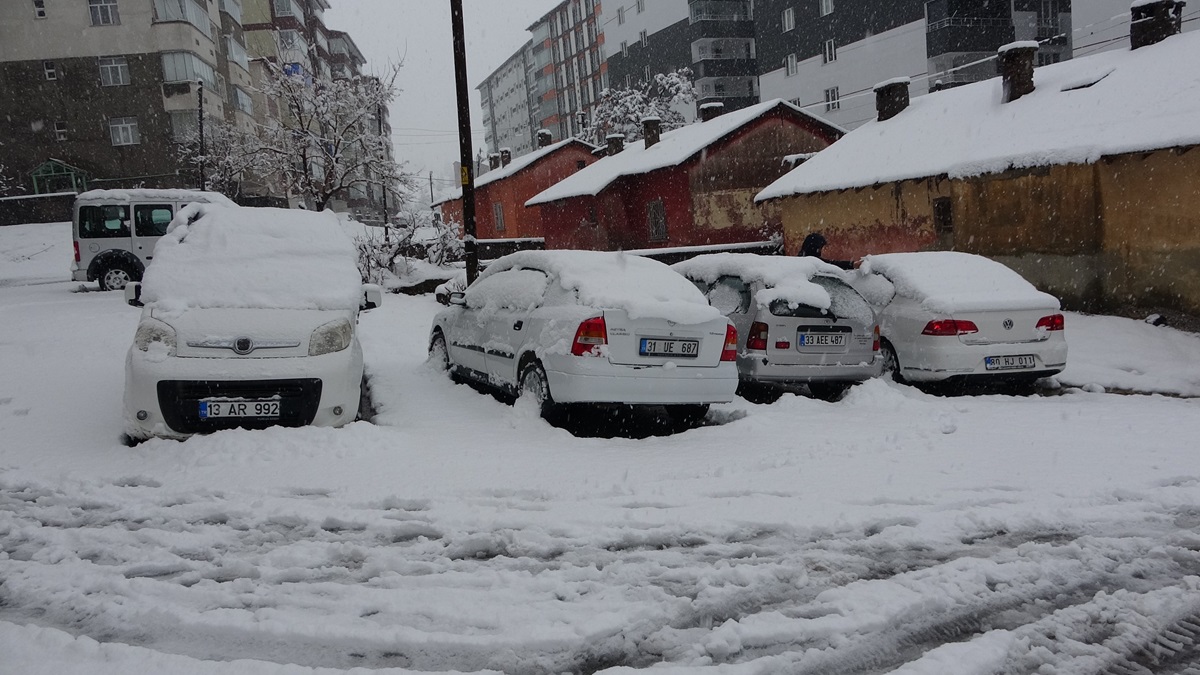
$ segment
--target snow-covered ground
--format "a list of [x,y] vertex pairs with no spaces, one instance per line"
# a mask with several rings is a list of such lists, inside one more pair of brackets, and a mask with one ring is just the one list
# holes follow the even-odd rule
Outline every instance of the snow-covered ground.
[[450,381],[423,363],[427,330],[438,307],[431,299],[389,296],[383,308],[364,316],[361,330],[378,418],[343,429],[240,431],[126,447],[120,443],[123,360],[139,314],[115,293],[82,292],[66,279],[71,249],[67,227],[47,224],[0,230],[0,673],[102,674],[160,672],[206,675],[349,672],[621,673],[648,668],[664,673],[1065,673],[1182,672],[1200,662],[1200,399],[1103,393],[1107,389],[1200,396],[1200,338],[1125,319],[1068,315],[1071,361],[1061,397],[941,397],[882,381],[867,382],[835,405],[791,395],[770,407],[737,402],[714,408],[707,427],[647,440],[580,438],[542,422],[523,402],[513,408]]

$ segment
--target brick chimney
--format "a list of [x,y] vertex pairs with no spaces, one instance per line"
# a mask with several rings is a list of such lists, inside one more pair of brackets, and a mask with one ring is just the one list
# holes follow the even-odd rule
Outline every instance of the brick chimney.
[[501,167],[501,157],[499,153],[493,153],[488,155],[489,169],[491,170],[495,170]]
[[1034,78],[1034,61],[1039,48],[1037,41],[1020,41],[1003,46],[999,49],[998,58],[998,69],[1003,79],[1003,103],[1009,103],[1035,91]]
[[643,134],[645,141],[645,147],[649,148],[658,143],[661,139],[661,118],[657,116],[648,116],[642,119],[643,130]]
[[507,167],[511,163],[512,159],[512,153],[511,149],[506,147],[500,150],[500,163],[502,167]]
[[706,122],[721,116],[724,112],[724,104],[720,102],[713,102],[709,103],[706,103],[700,106],[700,116],[702,122]]
[[1134,0],[1131,7],[1131,19],[1130,36],[1132,50],[1155,44],[1171,36],[1181,32],[1182,16],[1185,3],[1179,0]]
[[911,80],[907,76],[886,81],[875,85],[874,90],[876,97],[876,105],[878,116],[878,121],[882,122],[891,119],[907,108],[910,104],[910,88]]
[[607,137],[607,156],[613,156],[622,152],[624,149],[625,134],[612,134]]
[[553,136],[551,131],[546,129],[540,129],[537,134],[537,143],[539,148],[544,148],[553,144]]

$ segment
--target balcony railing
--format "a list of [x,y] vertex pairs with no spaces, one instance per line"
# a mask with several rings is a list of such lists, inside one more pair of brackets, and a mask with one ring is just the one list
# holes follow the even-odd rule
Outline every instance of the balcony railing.
[[751,3],[743,1],[719,0],[702,0],[697,2],[690,2],[690,19],[692,23],[709,20],[724,21],[747,21],[753,18]]
[[932,32],[950,27],[1008,27],[1012,26],[1012,21],[1008,19],[977,17],[950,17],[928,24],[927,28],[927,32]]
[[274,12],[276,17],[292,17],[302,24],[306,23],[305,15],[299,6],[292,0],[273,0],[273,4]]

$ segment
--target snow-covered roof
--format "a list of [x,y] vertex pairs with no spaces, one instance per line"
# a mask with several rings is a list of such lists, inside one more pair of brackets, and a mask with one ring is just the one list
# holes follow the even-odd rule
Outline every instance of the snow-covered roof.
[[827,310],[832,302],[826,289],[810,281],[814,276],[823,275],[846,279],[847,275],[843,270],[814,257],[767,256],[747,253],[721,253],[700,256],[672,265],[673,269],[689,278],[711,284],[724,276],[736,276],[749,283],[761,282],[769,292],[760,292],[756,297],[758,304],[765,307],[777,299],[785,299],[794,304],[802,304]]
[[[362,289],[355,247],[343,231],[336,213],[290,209],[256,208],[234,208],[196,203],[179,210],[168,232],[156,245],[154,259],[145,271],[142,301],[155,309],[170,313],[196,308],[353,309],[359,306]],[[187,222],[198,214],[198,220]]]
[[1200,144],[1200,69],[1184,65],[1200,63],[1200,33],[1184,33],[1140,49],[1106,52],[1035,69],[1035,91],[1009,103],[1002,103],[1002,78],[998,78],[914,98],[909,107],[890,120],[867,122],[769,186],[756,197],[761,200],[943,175],[960,178],[1015,169],[1098,161],[1102,156]]
[[[474,187],[479,188],[489,184],[512,176],[559,150],[576,142],[590,151],[596,147],[577,138],[570,138],[513,159],[508,165],[490,171],[476,179]],[[434,206],[462,198],[462,190],[459,189],[449,196],[434,203]]]
[[554,277],[565,290],[575,291],[581,304],[596,308],[625,310],[632,319],[647,317],[663,318],[683,324],[696,324],[719,318],[721,313],[713,308],[695,286],[662,262],[625,253],[557,250],[553,251],[522,251],[499,258],[489,265],[479,278],[485,278],[502,271],[513,269],[538,269]]
[[677,166],[736,131],[776,109],[785,108],[805,117],[837,134],[845,133],[839,127],[811,115],[780,98],[724,114],[706,122],[689,125],[662,134],[659,142],[648,148],[643,140],[628,144],[621,153],[605,158],[561,181],[527,202],[527,207],[578,196],[595,196],[621,177],[639,175],[666,168]]
[[238,207],[235,203],[223,194],[205,191],[174,189],[114,189],[112,190],[91,190],[78,195],[77,200],[90,201],[146,201],[157,200],[180,201],[197,201],[229,207]]
[[[984,257],[965,253],[945,251],[885,254],[866,257],[859,271],[861,279],[868,280],[874,274],[880,274],[893,284],[896,293],[919,301],[930,311],[947,314],[978,311],[1035,309],[1058,310],[1061,304],[1055,297],[1040,291],[1010,268]],[[874,297],[876,293],[868,286],[855,281],[854,285],[871,301],[880,304]]]

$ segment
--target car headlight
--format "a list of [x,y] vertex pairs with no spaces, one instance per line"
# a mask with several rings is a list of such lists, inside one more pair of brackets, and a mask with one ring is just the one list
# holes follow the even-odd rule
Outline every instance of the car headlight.
[[177,344],[176,331],[169,325],[161,321],[151,318],[145,318],[140,323],[135,334],[135,344],[140,351],[149,352],[152,346],[157,344],[166,349],[167,355],[172,356],[176,355]]
[[309,342],[309,356],[317,356],[340,351],[349,347],[353,333],[353,326],[347,319],[340,319],[324,325],[314,330]]

